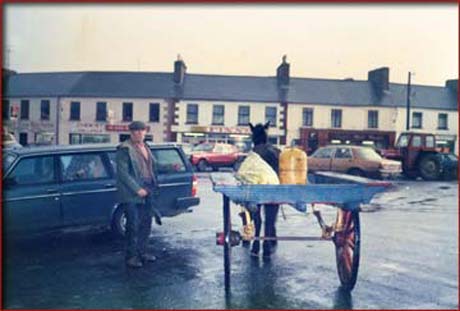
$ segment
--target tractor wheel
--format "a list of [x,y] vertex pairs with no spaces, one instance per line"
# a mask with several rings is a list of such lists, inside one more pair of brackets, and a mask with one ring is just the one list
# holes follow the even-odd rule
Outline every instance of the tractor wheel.
[[439,179],[441,175],[441,165],[439,157],[435,154],[427,154],[422,157],[418,164],[418,170],[420,175],[424,180],[428,180],[430,181]]

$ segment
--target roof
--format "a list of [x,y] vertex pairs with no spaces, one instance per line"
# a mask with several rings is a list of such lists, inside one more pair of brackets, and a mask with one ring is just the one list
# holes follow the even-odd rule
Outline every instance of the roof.
[[[277,102],[286,101],[290,103],[318,104],[343,106],[367,106],[372,105],[386,107],[405,107],[406,101],[407,86],[403,84],[391,83],[382,98],[377,97],[372,86],[369,81],[300,78],[291,77],[289,88],[279,89],[276,77],[207,75],[201,74],[186,74],[183,85],[179,86],[173,83],[173,73],[155,72],[52,72],[48,73],[22,73],[10,75],[5,82],[5,97],[70,97],[163,98],[167,99],[174,98],[186,101],[199,100],[249,102]],[[457,93],[446,87],[412,85],[412,108],[420,108],[450,110],[458,110],[458,104]]]

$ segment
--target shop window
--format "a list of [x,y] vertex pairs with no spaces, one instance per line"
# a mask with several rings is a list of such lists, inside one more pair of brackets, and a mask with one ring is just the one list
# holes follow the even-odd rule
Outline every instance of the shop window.
[[96,109],[96,121],[106,121],[107,119],[107,103],[105,102],[97,102]]
[[368,128],[378,128],[378,111],[376,110],[372,110],[368,111]]
[[250,107],[248,106],[239,106],[238,109],[238,125],[243,126],[248,125],[250,121]]
[[20,119],[23,120],[28,120],[29,118],[29,109],[30,104],[29,100],[21,100],[20,111]]
[[72,144],[83,144],[102,143],[110,143],[110,135],[108,134],[79,134],[71,133],[73,134],[69,134],[69,143]]
[[303,119],[303,123],[302,121],[303,126],[309,126],[309,127],[313,126],[313,109],[311,108],[303,108],[303,114],[302,112]]
[[342,110],[340,109],[332,109],[331,114],[331,126],[334,128],[341,128],[342,126]]
[[159,103],[150,103],[149,110],[149,121],[152,122],[159,122],[159,115],[160,107]]
[[71,102],[70,109],[70,120],[75,121],[79,121],[80,119],[80,102]]
[[423,116],[421,112],[413,112],[412,115],[412,128],[419,129],[421,129],[423,126]]
[[277,123],[276,121],[277,119],[277,108],[275,107],[266,107],[265,112],[265,122],[270,122],[270,126],[272,127],[276,127]]
[[186,123],[189,124],[198,124],[198,115],[199,111],[198,106],[197,104],[187,104],[187,110]]
[[224,125],[224,118],[225,106],[223,105],[213,105],[213,111],[212,124],[215,125]]
[[438,116],[438,129],[443,130],[447,130],[448,128],[448,115],[444,113],[439,113]]
[[19,144],[23,146],[27,146],[28,144],[28,134],[26,133],[20,133],[19,136]]
[[41,120],[49,120],[50,118],[50,101],[48,100],[42,100],[41,103]]
[[129,102],[125,102],[124,104],[123,102],[123,111],[122,120],[125,122],[131,122],[133,119],[133,103]]

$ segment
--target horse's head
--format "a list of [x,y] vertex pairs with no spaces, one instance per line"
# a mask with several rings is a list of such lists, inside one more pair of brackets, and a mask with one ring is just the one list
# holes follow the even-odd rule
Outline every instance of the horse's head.
[[252,140],[255,146],[256,145],[267,143],[268,138],[268,134],[267,134],[270,123],[269,121],[264,125],[260,123],[254,126],[250,123],[249,124],[252,134]]

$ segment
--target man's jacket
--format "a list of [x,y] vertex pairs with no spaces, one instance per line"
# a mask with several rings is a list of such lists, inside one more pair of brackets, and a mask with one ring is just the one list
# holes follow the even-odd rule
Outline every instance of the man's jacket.
[[[128,140],[118,145],[116,154],[117,176],[118,202],[121,203],[132,203],[141,204],[145,203],[145,198],[141,198],[137,193],[143,186],[143,182],[142,175],[140,171],[140,165],[137,160],[135,147]],[[156,169],[155,168],[155,162],[152,154],[148,146],[145,145],[146,149],[152,158],[152,171],[154,178],[153,182],[156,187],[158,186],[155,176]]]

